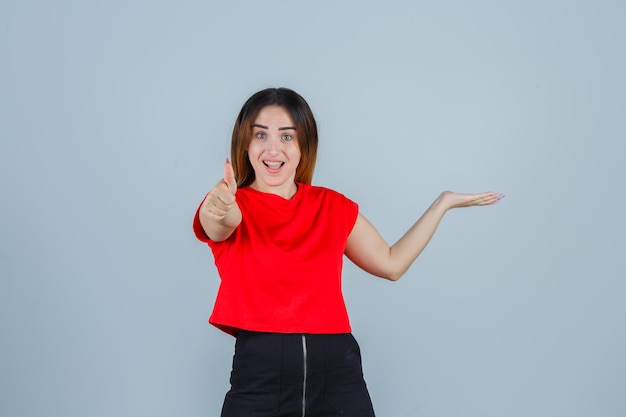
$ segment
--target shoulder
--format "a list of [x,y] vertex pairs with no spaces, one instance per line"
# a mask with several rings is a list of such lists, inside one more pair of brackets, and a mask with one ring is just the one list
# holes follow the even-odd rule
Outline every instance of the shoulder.
[[309,184],[299,184],[299,188],[300,186],[305,195],[312,197],[320,197],[336,199],[340,199],[349,200],[345,195],[335,190],[325,187],[321,186],[317,186]]
[[317,219],[327,219],[335,225],[340,225],[337,230],[346,236],[349,234],[357,219],[359,210],[358,204],[347,197],[343,194],[330,188],[308,185],[308,194],[314,195],[306,200],[306,206],[317,207],[318,212],[316,213]]
[[330,204],[334,206],[341,205],[350,208],[358,207],[357,203],[356,203],[338,191],[325,187],[308,184],[298,184],[302,187],[303,195],[303,200],[311,201],[312,200],[322,201],[326,204]]

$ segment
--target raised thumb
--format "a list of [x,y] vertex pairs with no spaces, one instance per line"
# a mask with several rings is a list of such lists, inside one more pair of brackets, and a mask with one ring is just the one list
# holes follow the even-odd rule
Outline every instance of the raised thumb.
[[227,158],[225,162],[224,171],[224,180],[227,185],[229,190],[233,195],[236,193],[237,189],[237,184],[235,180],[234,170],[228,158]]

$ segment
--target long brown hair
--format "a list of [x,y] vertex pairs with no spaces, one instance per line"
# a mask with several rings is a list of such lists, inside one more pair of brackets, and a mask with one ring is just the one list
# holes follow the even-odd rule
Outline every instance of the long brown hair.
[[302,96],[294,91],[287,88],[270,88],[258,92],[251,96],[244,104],[237,118],[233,129],[231,147],[231,158],[236,180],[238,187],[244,187],[253,183],[255,179],[255,174],[248,157],[247,150],[252,137],[252,126],[260,110],[266,106],[277,105],[287,109],[295,125],[301,157],[295,176],[295,181],[307,184],[311,183],[317,155],[318,137],[316,122],[309,106]]

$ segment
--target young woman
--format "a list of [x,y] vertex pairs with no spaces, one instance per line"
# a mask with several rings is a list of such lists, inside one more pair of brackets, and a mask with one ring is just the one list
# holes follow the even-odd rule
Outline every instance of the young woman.
[[343,254],[366,272],[394,281],[402,276],[428,243],[445,213],[451,208],[492,205],[502,198],[501,194],[490,192],[475,194],[442,193],[400,240],[390,247],[366,218],[359,213],[357,204],[333,190],[311,185],[318,143],[316,122],[306,101],[294,91],[284,88],[272,88],[255,93],[242,107],[233,130],[231,152],[232,164],[227,160],[224,167],[224,176],[207,195],[196,212],[193,225],[196,236],[211,247],[221,281],[210,323],[236,337],[230,391],[226,394],[221,417],[289,416],[318,417],[350,416],[373,417],[374,412],[362,373],[360,351],[353,337],[341,290],[341,277]]

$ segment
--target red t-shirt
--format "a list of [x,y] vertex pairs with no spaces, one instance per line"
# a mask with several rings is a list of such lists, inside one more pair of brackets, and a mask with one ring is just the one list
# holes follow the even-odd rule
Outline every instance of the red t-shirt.
[[334,190],[299,183],[297,192],[291,200],[245,187],[237,190],[236,199],[242,214],[242,222],[228,239],[222,242],[211,241],[202,228],[197,211],[192,225],[196,236],[211,247],[221,281],[212,315],[208,322],[234,336],[238,329],[267,332],[327,334],[348,333],[351,329],[341,289],[341,276],[345,246],[358,214],[358,205]]

